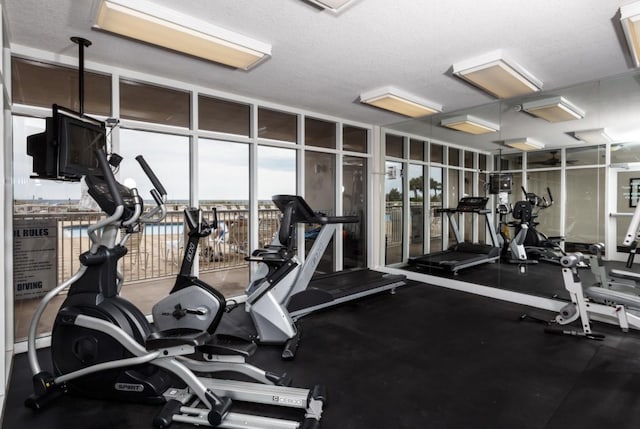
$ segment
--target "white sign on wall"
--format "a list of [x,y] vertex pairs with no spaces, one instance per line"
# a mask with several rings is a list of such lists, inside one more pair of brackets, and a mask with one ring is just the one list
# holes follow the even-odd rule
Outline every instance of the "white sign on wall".
[[14,221],[13,235],[14,243],[14,288],[16,300],[41,297],[57,285],[57,220],[47,220]]

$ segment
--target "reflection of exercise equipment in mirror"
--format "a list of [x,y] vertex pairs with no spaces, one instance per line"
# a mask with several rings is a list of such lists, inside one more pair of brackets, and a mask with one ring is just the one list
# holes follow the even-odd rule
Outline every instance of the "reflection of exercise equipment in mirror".
[[[548,200],[543,196],[539,196],[532,192],[528,192],[522,187],[526,200],[521,202],[520,215],[521,215],[520,226],[516,228],[516,237],[526,225],[525,237],[523,243],[528,258],[560,264],[561,258],[566,255],[561,245],[565,238],[560,236],[549,237],[537,229],[540,222],[536,221],[541,211],[553,206],[554,201],[549,187],[547,187]],[[580,266],[586,266],[583,261]]]
[[[528,224],[532,215],[532,211],[531,204],[527,201],[518,201],[513,207],[509,200],[509,195],[511,194],[513,177],[511,173],[490,174],[489,187],[489,193],[492,195],[497,195],[498,200],[496,208],[499,217],[498,226],[498,242],[501,249],[501,257],[508,262],[514,264],[518,264],[519,273],[526,273],[528,264],[536,264],[537,260],[528,259],[524,244],[528,230]],[[517,232],[511,238],[510,228],[514,228]],[[510,222],[505,219],[510,213],[514,220]]]
[[[459,270],[473,266],[496,261],[500,258],[500,249],[494,227],[490,209],[485,209],[489,197],[464,197],[459,200],[457,208],[446,208],[436,209],[436,213],[447,215],[450,228],[454,235],[455,244],[446,250],[427,254],[417,257],[409,258],[408,263],[421,269],[433,269],[447,271],[456,275]],[[456,215],[466,213],[484,216],[486,226],[491,244],[485,244],[464,242],[456,220]]]

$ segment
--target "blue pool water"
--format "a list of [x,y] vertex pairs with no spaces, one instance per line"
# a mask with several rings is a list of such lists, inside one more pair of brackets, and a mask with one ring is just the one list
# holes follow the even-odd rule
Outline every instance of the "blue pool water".
[[[180,222],[178,223],[146,224],[144,232],[148,235],[150,234],[155,235],[179,235],[183,234],[184,224]],[[79,225],[73,226],[63,227],[63,237],[78,237],[87,236],[88,225]]]

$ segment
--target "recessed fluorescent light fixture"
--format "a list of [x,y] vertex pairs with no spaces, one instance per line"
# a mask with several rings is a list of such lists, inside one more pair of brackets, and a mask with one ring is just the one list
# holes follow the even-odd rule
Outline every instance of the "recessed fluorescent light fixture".
[[620,20],[634,64],[636,67],[640,66],[640,2],[636,2],[620,7]]
[[441,126],[464,132],[471,134],[477,135],[495,132],[499,130],[499,126],[488,122],[470,115],[463,115],[444,119],[440,123]]
[[411,94],[393,87],[384,87],[360,94],[360,101],[380,108],[405,115],[413,118],[434,114],[442,111],[442,106],[427,100],[421,99]]
[[331,11],[335,13],[339,13],[350,4],[355,0],[306,0],[311,3],[315,4],[323,8]]
[[553,123],[584,118],[585,114],[586,113],[563,97],[558,96],[554,97],[522,103],[522,110]]
[[225,29],[146,0],[103,0],[100,5],[94,28],[110,32],[197,57],[245,70],[252,68],[271,56],[271,45],[264,43]]
[[605,144],[610,143],[614,140],[607,134],[605,128],[599,128],[601,129],[596,129],[579,131],[575,131],[573,134],[575,138],[579,140],[588,144]]
[[475,58],[463,61],[453,65],[453,74],[465,80],[497,98],[510,98],[516,96],[527,95],[541,90],[542,83],[513,60],[507,58],[501,50],[496,50]]
[[529,138],[519,138],[517,139],[513,139],[505,140],[504,144],[510,147],[524,151],[543,149],[545,147],[544,143],[539,142]]

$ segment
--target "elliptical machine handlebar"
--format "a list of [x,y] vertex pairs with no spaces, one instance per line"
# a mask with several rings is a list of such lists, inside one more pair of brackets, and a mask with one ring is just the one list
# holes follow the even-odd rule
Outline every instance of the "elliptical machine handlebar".
[[135,157],[135,158],[148,178],[151,182],[154,188],[150,192],[153,198],[156,203],[156,207],[147,213],[140,217],[140,221],[151,223],[159,222],[166,217],[166,208],[165,203],[167,195],[165,188],[141,154]]
[[162,184],[141,154],[135,157],[138,162],[145,173],[150,180],[154,187],[159,193],[163,200],[167,195],[166,191]]
[[541,209],[545,209],[553,205],[554,201],[549,187],[547,187],[547,192],[549,197],[549,201],[545,197],[541,197],[536,194],[532,192],[527,192],[523,185],[521,188],[525,196],[525,199],[530,202],[533,206],[538,207]]

